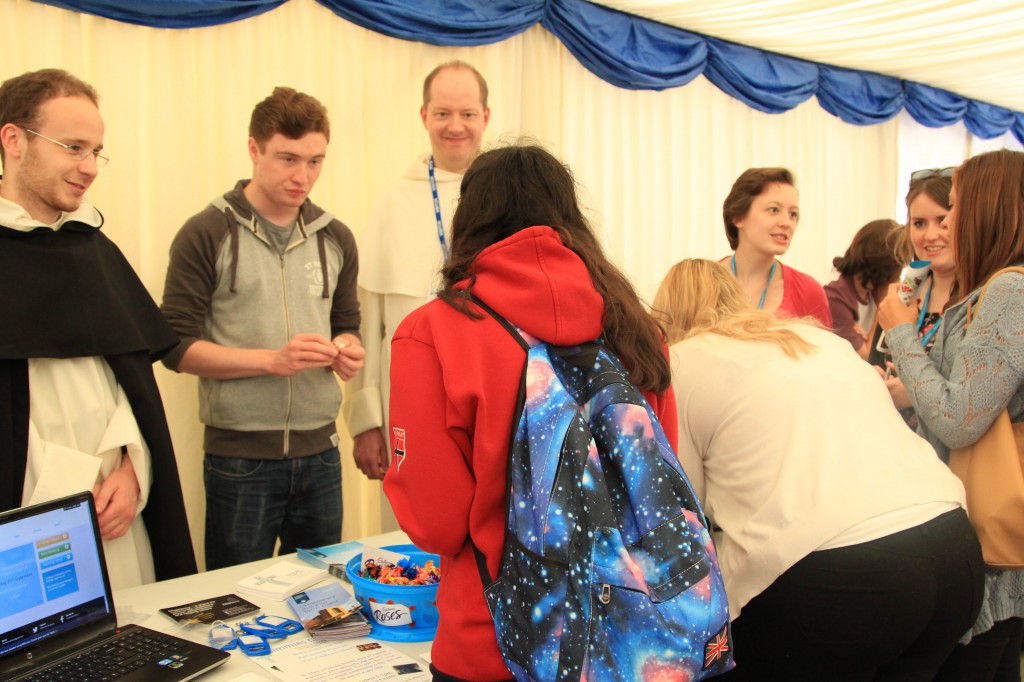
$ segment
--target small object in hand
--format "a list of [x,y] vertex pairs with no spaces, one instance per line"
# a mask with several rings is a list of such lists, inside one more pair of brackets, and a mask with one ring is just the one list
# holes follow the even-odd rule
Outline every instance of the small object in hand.
[[351,345],[350,342],[346,341],[339,342],[335,341],[336,342],[333,342],[336,348],[340,351],[346,348]]

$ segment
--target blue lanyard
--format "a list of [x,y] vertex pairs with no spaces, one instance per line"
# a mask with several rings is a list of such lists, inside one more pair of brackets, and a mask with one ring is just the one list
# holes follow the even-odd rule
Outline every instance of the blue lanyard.
[[[767,293],[776,269],[777,262],[773,258],[773,262],[769,274],[768,280],[762,292],[757,306],[758,310],[762,310],[766,297]],[[735,254],[733,254],[731,258],[731,270],[734,277],[737,275]]]
[[[920,310],[917,325],[918,334],[920,335],[924,322],[926,316],[932,290],[934,283],[934,279],[931,279],[929,286]],[[933,338],[942,322],[942,316],[940,316],[933,325],[921,338],[921,343],[922,347],[927,348],[929,342]]]
[[446,242],[444,226],[442,220],[440,205],[437,187],[434,170],[434,160],[431,154],[428,163],[428,175],[431,188],[438,235],[439,240],[446,262],[450,255]]

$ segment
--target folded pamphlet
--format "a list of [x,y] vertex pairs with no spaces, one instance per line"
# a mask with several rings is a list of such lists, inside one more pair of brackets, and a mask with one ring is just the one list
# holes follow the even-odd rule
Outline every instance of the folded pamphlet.
[[248,595],[267,598],[280,601],[315,584],[329,575],[325,569],[309,566],[299,565],[292,562],[283,561],[272,565],[238,581],[236,585],[236,591]]
[[367,619],[360,609],[360,604],[338,581],[298,592],[287,599],[288,604],[310,636],[316,639],[341,639],[366,635],[370,633],[371,627]]

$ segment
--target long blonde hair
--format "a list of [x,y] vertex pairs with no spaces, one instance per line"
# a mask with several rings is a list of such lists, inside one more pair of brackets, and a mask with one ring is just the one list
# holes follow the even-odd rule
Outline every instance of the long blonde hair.
[[812,352],[816,347],[800,336],[792,327],[797,324],[812,323],[808,320],[781,319],[754,308],[734,277],[721,265],[706,259],[686,259],[672,266],[664,278],[654,299],[652,314],[663,326],[670,344],[704,333],[711,333],[743,341],[763,341],[775,343],[789,356],[794,358]]

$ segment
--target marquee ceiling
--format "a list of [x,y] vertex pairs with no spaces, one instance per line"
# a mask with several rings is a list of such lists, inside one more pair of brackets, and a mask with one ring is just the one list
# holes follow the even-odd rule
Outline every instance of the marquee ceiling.
[[851,2],[820,0],[715,0],[591,0],[602,5],[698,33],[817,62],[880,73],[947,89],[961,95],[1018,111],[1024,111],[1024,3],[1019,0],[859,0]]

